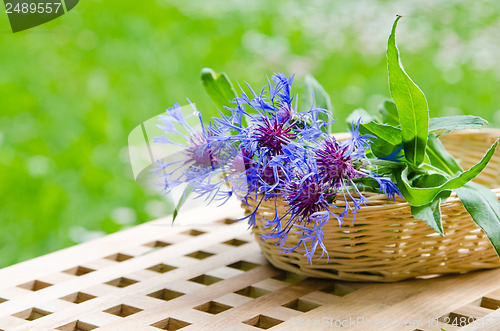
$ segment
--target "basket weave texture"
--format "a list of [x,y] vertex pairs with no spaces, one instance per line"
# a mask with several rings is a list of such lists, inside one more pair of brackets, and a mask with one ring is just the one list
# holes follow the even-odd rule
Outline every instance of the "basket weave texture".
[[[257,213],[256,224],[253,231],[264,255],[275,267],[307,276],[352,281],[392,282],[419,276],[465,272],[480,269],[500,268],[500,259],[483,231],[474,223],[457,197],[453,194],[441,206],[445,236],[440,236],[423,221],[412,218],[409,204],[400,199],[387,204],[387,196],[373,193],[365,193],[369,201],[358,213],[354,225],[351,218],[347,218],[341,228],[336,222],[328,222],[323,229],[325,237],[324,242],[329,254],[329,259],[324,258],[318,259],[321,254],[318,249],[311,265],[307,261],[300,250],[285,255],[278,252],[275,240],[268,239],[264,242],[258,234],[267,232],[262,227],[263,218],[272,219],[275,214],[275,204],[274,199],[262,202]],[[494,141],[500,137],[500,130],[492,129],[460,131],[443,136],[442,141],[449,152],[458,159],[464,169],[468,169],[480,160]],[[500,197],[500,152],[497,151],[486,168],[474,181],[490,188]],[[291,232],[284,247],[294,247],[299,241],[298,236]],[[284,215],[287,209],[286,203],[278,201],[277,208],[279,215]],[[248,215],[254,208],[243,205]]]

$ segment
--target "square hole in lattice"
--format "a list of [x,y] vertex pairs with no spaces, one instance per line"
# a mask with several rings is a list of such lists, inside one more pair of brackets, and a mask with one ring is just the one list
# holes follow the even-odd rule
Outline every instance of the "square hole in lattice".
[[305,279],[307,277],[296,274],[291,272],[285,271],[284,271],[279,274],[271,278],[273,278],[273,279],[285,282],[292,284],[294,284]]
[[283,305],[283,307],[285,307],[296,310],[302,312],[307,312],[321,306],[312,302],[301,299],[297,299],[289,302]]
[[97,328],[97,326],[87,323],[78,320],[73,322],[72,322],[56,328],[56,330],[69,331],[88,331],[93,330]]
[[160,264],[147,268],[147,270],[155,271],[156,272],[161,273],[165,273],[178,268],[173,266],[172,266],[161,263]]
[[216,277],[203,274],[202,275],[189,279],[189,281],[198,283],[204,285],[209,285],[213,284],[222,280],[221,278]]
[[198,230],[194,229],[191,229],[189,230],[181,233],[184,234],[192,236],[197,236],[201,235],[205,233],[206,232]]
[[481,298],[480,307],[487,308],[487,309],[496,310],[500,308],[500,300],[496,300],[496,299],[486,296]]
[[228,267],[244,271],[248,271],[261,265],[245,261],[239,261],[228,265]]
[[263,315],[259,315],[242,323],[253,326],[258,328],[265,329],[269,329],[283,322],[283,321],[267,316]]
[[202,260],[203,259],[207,258],[214,255],[214,254],[203,251],[200,250],[186,255],[186,256]]
[[28,321],[32,321],[37,319],[48,315],[53,313],[37,308],[31,308],[11,315]]
[[92,299],[96,298],[96,296],[82,292],[78,292],[59,298],[62,300],[63,300],[77,304],[79,304]]
[[158,240],[144,244],[144,246],[150,247],[157,248],[165,247],[171,245],[171,244],[164,241]]
[[96,271],[93,269],[81,266],[79,266],[63,271],[65,273],[77,276],[80,276]]
[[155,327],[163,330],[172,331],[178,330],[188,326],[192,324],[190,323],[169,317],[169,318],[163,320],[155,323],[150,326]]
[[48,287],[54,285],[52,284],[37,280],[35,280],[16,286],[18,287],[32,291],[37,291]]
[[106,310],[104,310],[104,312],[115,315],[121,317],[126,317],[142,311],[142,309],[130,306],[123,304],[116,306],[110,308]]
[[332,284],[320,290],[320,292],[322,292],[338,296],[344,296],[356,290],[357,289],[343,284]]
[[234,293],[248,297],[253,298],[257,298],[271,292],[266,290],[252,286],[249,286],[235,292]]
[[179,292],[167,289],[164,289],[148,294],[148,296],[166,301],[168,301],[184,295],[184,293]]
[[222,220],[217,221],[217,223],[219,223],[229,225],[233,224],[237,222],[238,222],[238,220],[227,218]]
[[122,262],[130,259],[134,257],[133,256],[121,253],[117,253],[106,257],[104,258],[106,259],[118,262]]
[[236,246],[237,247],[245,244],[249,242],[247,241],[246,241],[234,238],[235,239],[233,239],[223,242],[223,244],[234,246]]
[[214,301],[210,301],[208,302],[203,304],[196,307],[194,307],[194,309],[212,314],[218,314],[222,312],[232,308],[233,307],[223,304]]
[[122,277],[106,282],[105,284],[113,286],[120,288],[122,288],[138,283],[138,281],[131,279],[123,277]]

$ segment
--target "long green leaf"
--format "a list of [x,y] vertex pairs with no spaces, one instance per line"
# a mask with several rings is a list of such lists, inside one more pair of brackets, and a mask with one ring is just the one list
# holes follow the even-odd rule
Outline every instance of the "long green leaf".
[[398,187],[402,193],[404,198],[413,206],[421,206],[430,203],[441,191],[448,190],[457,189],[461,187],[477,176],[486,166],[493,155],[498,144],[498,139],[491,147],[479,163],[478,163],[468,170],[456,175],[441,185],[433,187],[421,188],[412,186],[408,177],[409,170],[408,166],[402,171],[396,174],[396,176]]
[[429,118],[427,100],[422,92],[406,73],[400,61],[399,52],[396,45],[395,37],[395,33],[398,21],[402,17],[398,17],[395,21],[388,42],[387,54],[389,79],[391,96],[397,107],[404,145],[404,149],[406,158],[409,162],[416,166],[420,165],[424,161],[427,141]]
[[378,111],[382,116],[382,122],[394,126],[399,126],[400,124],[398,115],[398,111],[395,103],[390,99],[387,99],[383,101],[379,107]]
[[467,184],[463,187],[455,190],[461,201],[475,222],[481,227],[488,237],[495,249],[498,255],[500,256],[500,205],[497,197],[492,191],[481,185],[472,182]]
[[224,73],[217,73],[213,70],[209,68],[203,68],[201,72],[201,77],[202,83],[206,92],[221,112],[226,115],[230,115],[230,112],[225,109],[224,106],[232,107],[231,102],[237,95],[231,82],[227,75]]
[[466,115],[461,115],[459,116],[450,116],[442,117],[430,118],[429,125],[429,131],[431,132],[439,130],[452,130],[473,129],[477,129],[488,123],[486,120],[478,116]]
[[414,218],[423,220],[434,230],[443,236],[444,236],[444,233],[442,225],[442,216],[440,208],[440,203],[447,199],[450,195],[452,191],[444,191],[437,195],[432,202],[426,205],[420,206],[411,206],[411,211]]
[[[317,107],[325,109],[333,113],[333,109],[330,97],[321,84],[311,75],[307,75],[305,78],[305,92],[303,98],[302,106],[308,109],[304,109],[308,111],[310,107]],[[323,113],[319,113],[319,119],[327,123],[333,120],[327,116],[329,115]],[[332,132],[332,127],[331,125],[327,128],[330,133]]]

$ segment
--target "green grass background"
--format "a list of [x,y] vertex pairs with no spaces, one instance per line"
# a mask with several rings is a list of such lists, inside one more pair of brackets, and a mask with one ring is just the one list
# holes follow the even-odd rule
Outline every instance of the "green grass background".
[[312,73],[331,95],[336,113],[338,130],[344,130],[344,119],[351,110],[361,107],[373,112],[388,92],[385,58],[385,43],[396,14],[404,14],[397,36],[406,70],[427,95],[432,115],[475,114],[485,117],[494,126],[500,126],[500,1],[375,1],[335,2],[326,0],[280,1],[257,0],[197,1],[106,1],[84,0],[67,14],[45,25],[12,35],[5,12],[0,13],[0,266],[8,265],[171,213],[171,204],[159,195],[148,193],[134,182],[127,155],[127,135],[137,124],[158,114],[175,102],[183,103],[188,96],[208,118],[214,110],[199,81],[200,68],[208,67],[227,72],[233,81],[248,82],[258,90],[273,72],[296,73],[296,92],[300,93],[304,74]]

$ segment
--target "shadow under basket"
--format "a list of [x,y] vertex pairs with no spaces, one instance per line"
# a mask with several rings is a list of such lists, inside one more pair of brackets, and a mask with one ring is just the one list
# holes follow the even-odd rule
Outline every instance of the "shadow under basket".
[[[273,198],[262,203],[257,213],[256,224],[253,231],[263,253],[270,263],[276,267],[306,276],[352,281],[392,282],[415,277],[462,272],[500,267],[500,259],[487,237],[471,218],[455,194],[441,204],[442,220],[445,236],[441,236],[433,230],[423,221],[412,217],[409,204],[401,200],[387,203],[387,196],[379,194],[367,193],[368,203],[358,212],[354,225],[351,218],[345,219],[344,224],[339,228],[337,221],[330,221],[323,228],[325,245],[329,254],[329,260],[325,257],[318,259],[321,254],[321,249],[317,250],[311,264],[307,263],[303,250],[285,254],[277,252],[276,240],[262,240],[259,234],[267,232],[262,226],[262,219],[272,219],[275,214],[275,203]],[[460,163],[464,169],[468,169],[480,160],[489,148],[500,135],[500,130],[492,129],[461,131],[444,135],[441,139],[446,148]],[[474,181],[490,188],[500,197],[500,152],[497,151],[486,168]],[[284,247],[293,247],[300,241],[291,231]],[[277,209],[280,216],[287,211],[287,204],[278,201]],[[243,205],[247,216],[254,208]]]

